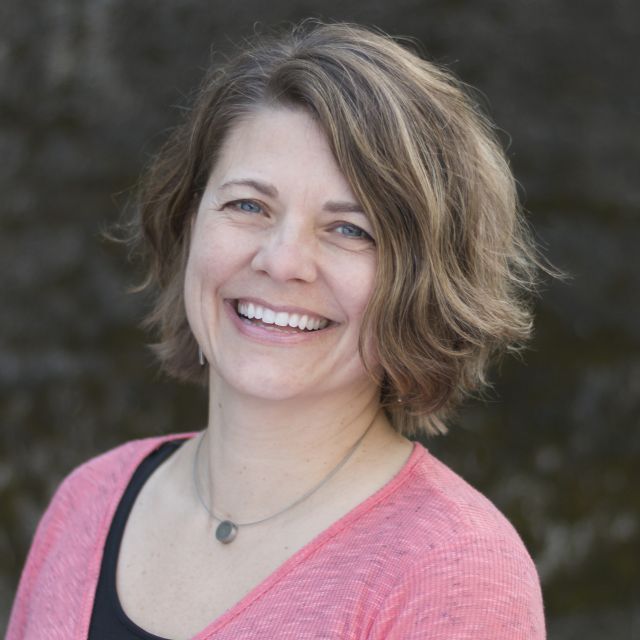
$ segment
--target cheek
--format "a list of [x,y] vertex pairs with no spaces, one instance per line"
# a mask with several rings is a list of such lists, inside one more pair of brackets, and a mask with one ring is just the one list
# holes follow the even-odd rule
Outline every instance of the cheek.
[[192,244],[185,272],[184,291],[185,306],[188,320],[195,334],[199,333],[197,327],[203,317],[210,315],[208,309],[214,296],[225,279],[225,266],[224,255],[215,247],[200,241],[194,241]]
[[200,322],[199,320],[202,316],[201,306],[202,300],[202,289],[198,275],[199,267],[196,259],[193,253],[190,253],[185,272],[184,289],[184,302],[187,319],[193,333],[201,345],[203,334],[200,328]]
[[340,299],[342,300],[344,307],[351,319],[360,322],[372,295],[375,281],[375,263],[371,262],[365,262],[356,268],[350,269],[346,268],[341,271],[340,276],[336,281],[336,286],[340,292]]
[[246,235],[242,234],[222,217],[217,218],[201,216],[196,222],[194,227],[190,250],[190,262],[192,262],[193,274],[196,278],[205,281],[210,285],[215,283],[219,284],[223,283],[241,268],[248,258],[249,248]]
[[192,241],[191,245],[186,277],[186,281],[208,290],[217,288],[232,273],[237,262],[237,257],[231,249],[234,245],[228,242],[224,242],[222,238],[214,234],[202,234]]
[[[341,299],[346,300],[348,305],[345,309],[349,316],[354,332],[354,339],[359,340],[363,327],[363,318],[375,286],[376,266],[375,259],[366,264],[364,268],[345,272],[345,278],[341,280]],[[375,341],[370,332],[363,344],[366,367],[372,372],[378,372],[378,359],[376,355]]]

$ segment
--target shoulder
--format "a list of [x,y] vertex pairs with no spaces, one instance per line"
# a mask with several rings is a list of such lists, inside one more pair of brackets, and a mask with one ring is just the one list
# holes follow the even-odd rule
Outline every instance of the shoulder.
[[[393,506],[398,512],[398,519],[410,521],[411,530],[423,539],[437,546],[456,544],[459,540],[474,539],[503,539],[524,550],[520,537],[507,519],[492,502],[451,469],[432,455],[421,444],[417,444],[403,483],[394,494]],[[427,545],[427,550],[434,547]]]
[[420,448],[405,481],[395,494],[390,521],[395,521],[395,539],[398,567],[394,582],[379,611],[371,638],[414,638],[437,629],[446,637],[467,637],[468,631],[476,639],[544,639],[544,615],[539,580],[535,565],[515,529],[493,504],[458,475],[417,444]]
[[[92,592],[98,575],[104,542],[115,508],[135,469],[146,456],[164,443],[173,439],[190,437],[195,434],[178,434],[131,441],[93,458],[74,469],[60,484],[39,523],[23,570],[13,607],[7,638],[19,638],[28,635],[26,630],[37,625],[68,630],[59,637],[70,637],[76,614],[81,610],[84,594]],[[56,588],[62,578],[65,582],[65,589]],[[33,631],[34,638],[39,632]]]
[[146,456],[165,443],[173,440],[192,437],[195,433],[183,433],[143,438],[130,441],[93,457],[72,470],[63,480],[53,497],[50,507],[77,506],[79,502],[86,503],[102,503],[112,495],[119,495],[124,489],[134,471]]
[[171,441],[193,437],[196,432],[190,432],[148,437],[129,441],[97,455],[78,466],[68,475],[67,480],[76,481],[80,478],[89,478],[95,475],[102,475],[120,471],[134,464],[138,464],[145,457],[160,446]]
[[439,561],[448,571],[452,566],[470,563],[494,572],[509,565],[529,581],[538,582],[535,566],[521,538],[511,523],[489,499],[473,487],[460,476],[418,444],[419,454],[410,476],[399,494],[400,506],[410,520],[411,539],[416,540],[412,561],[412,566],[432,566]]

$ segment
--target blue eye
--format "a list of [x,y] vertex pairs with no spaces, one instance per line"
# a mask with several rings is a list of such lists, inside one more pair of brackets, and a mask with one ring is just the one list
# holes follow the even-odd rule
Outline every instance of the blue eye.
[[372,240],[371,236],[365,231],[359,227],[355,225],[346,223],[342,223],[335,228],[344,236],[350,238],[361,239],[365,239]]
[[237,200],[239,201],[232,202],[231,205],[240,210],[249,213],[259,213],[262,211],[262,207],[254,201],[250,200]]

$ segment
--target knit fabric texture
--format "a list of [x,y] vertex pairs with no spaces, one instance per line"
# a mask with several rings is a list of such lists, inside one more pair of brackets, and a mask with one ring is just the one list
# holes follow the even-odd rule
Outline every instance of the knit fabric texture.
[[[283,640],[357,639],[368,640],[538,640],[546,638],[539,580],[533,563],[515,530],[493,504],[416,442],[412,453],[400,472],[387,484],[304,546],[240,601],[195,636],[194,640],[244,640],[276,638]],[[61,484],[37,528],[12,609],[6,640],[65,639],[87,639],[105,540],[117,505],[138,464],[164,441],[196,435],[178,434],[133,441],[95,458],[77,468]]]

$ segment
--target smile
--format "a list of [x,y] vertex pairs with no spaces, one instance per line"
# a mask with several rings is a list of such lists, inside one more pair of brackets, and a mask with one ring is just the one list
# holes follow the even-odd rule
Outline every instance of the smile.
[[238,300],[236,307],[238,315],[249,320],[255,320],[264,325],[274,325],[278,327],[288,327],[300,330],[311,331],[316,331],[326,328],[330,322],[327,318],[320,317],[305,313],[290,313],[283,311],[277,311],[255,303]]

